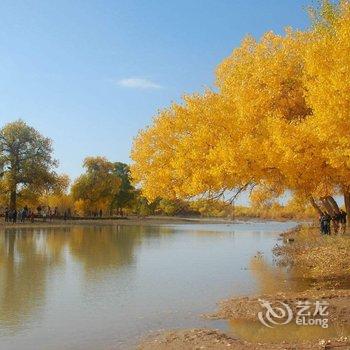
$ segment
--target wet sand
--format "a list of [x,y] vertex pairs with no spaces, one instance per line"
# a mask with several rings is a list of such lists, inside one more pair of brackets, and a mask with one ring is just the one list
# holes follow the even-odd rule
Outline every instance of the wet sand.
[[138,350],[196,350],[205,349],[222,350],[226,349],[243,350],[328,350],[333,349],[346,350],[350,350],[350,343],[347,339],[331,340],[320,340],[316,342],[288,343],[287,341],[280,344],[262,343],[252,343],[232,337],[224,333],[217,330],[194,329],[190,330],[182,330],[167,332],[151,336],[139,345]]

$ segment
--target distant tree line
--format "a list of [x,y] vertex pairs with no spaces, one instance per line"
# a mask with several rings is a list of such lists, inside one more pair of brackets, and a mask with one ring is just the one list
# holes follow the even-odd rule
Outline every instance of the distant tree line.
[[292,199],[288,206],[284,207],[269,198],[261,197],[252,198],[252,206],[248,209],[244,207],[236,207],[220,199],[214,200],[199,198],[191,200],[156,198],[151,201],[142,195],[142,189],[134,187],[129,165],[121,162],[112,162],[103,157],[86,157],[83,164],[85,172],[72,182],[67,175],[56,173],[58,161],[53,158],[52,141],[42,135],[38,131],[19,120],[4,126],[0,131],[0,208],[19,212],[23,208],[40,216],[79,217],[106,217],[132,215],[144,216],[155,215],[217,217],[224,218],[237,216],[252,217],[283,217],[300,216],[307,211],[306,204]]
[[52,214],[63,216],[67,212],[71,216],[108,216],[136,214],[142,216],[159,214],[163,215],[196,214],[186,202],[163,200],[159,198],[153,201],[148,201],[142,194],[141,189],[135,188],[132,182],[129,165],[121,162],[112,162],[103,157],[87,157],[84,161],[83,165],[85,172],[72,182],[66,174],[57,174],[58,161],[53,158],[53,152],[52,141],[21,120],[17,120],[2,127],[0,131],[0,204],[3,210],[19,211],[23,208],[28,208],[38,214],[44,214],[48,216]]

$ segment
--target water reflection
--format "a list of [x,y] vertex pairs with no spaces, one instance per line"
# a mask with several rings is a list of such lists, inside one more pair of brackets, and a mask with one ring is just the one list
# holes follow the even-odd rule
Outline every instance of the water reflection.
[[143,232],[125,232],[122,228],[118,230],[111,227],[105,227],[87,228],[77,227],[72,230],[68,243],[69,251],[74,258],[78,260],[83,264],[85,273],[92,273],[95,275],[111,267],[114,268],[134,263],[134,256],[133,251]]
[[13,331],[15,326],[20,326],[26,319],[35,315],[45,301],[48,277],[58,266],[66,264],[67,259],[75,259],[82,265],[86,274],[93,273],[95,277],[100,273],[109,268],[119,268],[125,265],[132,264],[134,260],[133,250],[143,233],[141,229],[125,231],[125,228],[101,227],[90,228],[77,226],[70,228],[25,230],[27,229],[5,229],[3,234],[0,238],[0,323]]
[[266,258],[258,253],[258,254],[253,257],[250,262],[250,271],[257,284],[258,294],[273,294],[277,292],[288,291],[303,291],[309,288],[311,281],[303,278],[302,274],[295,270],[288,270],[285,268],[277,266],[268,262]]
[[0,322],[8,327],[18,325],[27,318],[31,317],[45,297],[46,281],[47,272],[56,264],[62,263],[61,249],[64,239],[53,239],[51,234],[43,236],[43,232],[38,232],[27,234],[20,230],[12,230],[6,230],[1,238],[0,249],[1,262],[0,269]]
[[214,311],[217,300],[234,294],[256,294],[256,284],[251,274],[260,269],[261,283],[270,272],[258,262],[249,267],[251,257],[258,249],[268,254],[275,243],[279,232],[288,228],[294,224],[259,224],[249,225],[180,225],[147,227],[139,226],[75,226],[64,228],[36,229],[0,229],[0,349],[22,349],[92,349],[121,348],[121,343],[126,344],[125,348],[130,348],[130,339],[136,340],[150,331],[162,328],[201,327],[200,313]]

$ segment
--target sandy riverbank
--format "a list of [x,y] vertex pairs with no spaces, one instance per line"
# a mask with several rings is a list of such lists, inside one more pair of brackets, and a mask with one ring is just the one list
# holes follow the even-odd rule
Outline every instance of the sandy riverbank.
[[222,332],[217,330],[201,329],[193,329],[189,330],[182,330],[165,332],[151,336],[143,341],[137,350],[199,350],[203,349],[218,350],[230,349],[239,350],[331,350],[350,350],[350,342],[346,339],[320,340],[316,342],[309,342],[291,343],[287,341],[279,344],[265,343],[253,343],[238,339]]
[[52,228],[66,227],[78,225],[100,226],[103,225],[107,226],[114,225],[132,225],[153,226],[160,225],[183,224],[231,224],[240,221],[245,221],[240,219],[234,220],[225,219],[205,218],[181,217],[171,217],[157,216],[143,217],[129,216],[131,217],[126,217],[94,219],[81,219],[67,220],[55,219],[51,221],[49,220],[44,221],[41,219],[36,219],[33,223],[29,221],[24,222],[10,223],[5,222],[3,218],[0,221],[0,228],[34,228],[38,227],[43,228],[47,227]]
[[99,226],[106,225],[104,226],[129,225],[152,226],[162,225],[183,224],[232,224],[250,222],[278,221],[281,222],[289,221],[289,219],[284,218],[278,219],[264,219],[244,217],[238,217],[234,219],[212,218],[190,217],[164,216],[149,216],[145,217],[129,216],[127,217],[99,218],[75,218],[70,220],[56,219],[43,221],[43,220],[37,217],[33,223],[28,220],[23,223],[19,222],[13,223],[9,223],[5,222],[3,216],[0,220],[0,228],[34,228],[38,227],[43,228],[47,227],[52,228],[68,227],[78,225]]

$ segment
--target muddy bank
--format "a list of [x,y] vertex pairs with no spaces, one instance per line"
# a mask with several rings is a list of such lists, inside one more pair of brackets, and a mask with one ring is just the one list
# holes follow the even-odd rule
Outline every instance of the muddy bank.
[[137,349],[150,350],[154,349],[158,350],[175,349],[209,349],[226,349],[230,347],[234,349],[247,349],[247,343],[231,337],[223,333],[216,330],[194,329],[190,330],[181,330],[161,333],[159,334],[155,334],[144,340],[144,342]]
[[320,340],[316,342],[307,342],[296,344],[291,344],[287,342],[278,344],[264,343],[252,343],[232,337],[224,333],[217,330],[193,329],[191,330],[181,330],[161,333],[153,335],[146,339],[138,346],[138,350],[192,350],[209,349],[222,350],[226,349],[243,350],[328,350],[333,349],[346,350],[350,350],[350,342],[346,339],[324,340]]
[[350,290],[310,290],[302,292],[292,292],[282,293],[282,292],[272,295],[261,295],[254,297],[245,297],[228,299],[219,302],[219,308],[217,312],[209,315],[203,315],[203,317],[214,319],[234,319],[257,320],[257,313],[262,310],[259,300],[267,300],[274,303],[282,302],[288,304],[291,308],[294,314],[296,315],[298,302],[312,301],[316,301],[316,300],[329,303],[327,309],[329,322],[339,322],[343,324],[350,324]]

